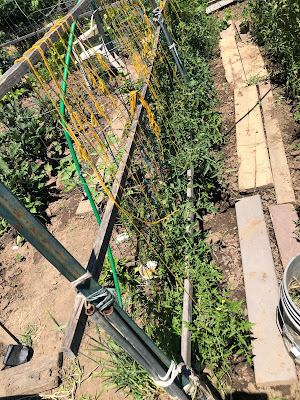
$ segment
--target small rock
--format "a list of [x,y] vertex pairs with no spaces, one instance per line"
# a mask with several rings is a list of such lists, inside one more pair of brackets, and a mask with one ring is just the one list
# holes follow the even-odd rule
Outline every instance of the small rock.
[[249,383],[247,386],[247,388],[249,391],[250,392],[256,392],[256,389],[254,384],[253,383]]
[[248,315],[248,311],[246,307],[244,310],[244,316],[247,317]]
[[19,246],[12,246],[12,250],[14,250],[14,251],[19,249]]

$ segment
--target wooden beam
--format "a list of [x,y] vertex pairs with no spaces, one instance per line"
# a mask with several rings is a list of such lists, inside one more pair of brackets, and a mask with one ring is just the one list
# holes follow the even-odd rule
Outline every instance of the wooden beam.
[[295,195],[288,165],[281,133],[276,116],[276,110],[274,106],[274,99],[270,83],[259,83],[259,90],[263,113],[265,127],[268,145],[271,164],[276,196],[277,204],[291,203],[295,203]]
[[[119,166],[111,192],[115,201],[110,200],[108,201],[97,236],[92,253],[91,254],[86,269],[91,272],[96,280],[98,280],[108,247],[118,210],[116,203],[119,204],[121,200],[133,154],[141,120],[143,115],[143,109],[141,104],[136,109],[131,128],[125,147],[125,151]],[[84,302],[83,298],[79,304],[76,302],[69,320],[67,329],[63,340],[62,349],[65,355],[72,358],[77,356],[82,336],[84,331],[87,318],[84,312]],[[161,29],[158,27],[155,34],[154,49],[156,55],[157,48]],[[143,99],[147,97],[149,87],[146,83],[141,92]],[[154,56],[149,71],[150,78],[154,66],[155,56]],[[79,342],[76,337],[80,338]]]
[[221,0],[219,1],[211,1],[207,4],[211,4],[210,6],[206,8],[206,13],[209,14],[226,6],[227,6],[232,3],[236,2],[238,0]]
[[0,389],[0,398],[6,399],[10,396],[35,395],[59,386],[60,370],[62,363],[62,353],[57,353],[57,354],[40,358],[34,359],[24,364],[8,369],[0,371],[0,380],[1,384]]
[[[182,320],[181,350],[181,355],[184,362],[188,367],[191,367],[191,332],[186,325],[192,322],[192,305],[193,287],[189,279],[187,277],[184,281],[183,311]],[[187,172],[188,181],[187,194],[187,199],[190,205],[194,206],[194,192],[193,185],[194,179],[193,173],[190,168]],[[191,228],[191,224],[194,222],[195,216],[194,212],[190,212],[188,209],[188,214],[187,218],[188,224],[186,228],[186,233],[191,236],[194,230]],[[185,269],[188,275],[189,272],[188,262]]]
[[294,363],[292,359],[287,352],[284,345],[283,340],[276,324],[276,310],[278,305],[279,295],[278,286],[269,238],[263,212],[261,199],[259,195],[247,197],[240,200],[235,204],[242,259],[249,322],[253,323],[251,341],[253,348],[253,358],[255,378],[257,385],[270,385],[274,386],[291,384],[297,382],[297,376]]
[[[23,60],[15,64],[7,71],[1,76],[0,81],[0,99],[10,91],[24,76],[30,69],[30,65],[27,60]],[[66,27],[70,26],[74,21],[91,2],[93,0],[83,0],[74,7],[66,17],[64,26]],[[53,43],[60,39],[59,35],[65,33],[61,25],[51,32],[47,33],[44,37],[49,38],[48,42]],[[38,49],[32,49],[26,56],[30,62],[34,65],[41,59],[41,55]],[[48,49],[46,42],[42,42],[39,46],[42,51],[46,53]]]

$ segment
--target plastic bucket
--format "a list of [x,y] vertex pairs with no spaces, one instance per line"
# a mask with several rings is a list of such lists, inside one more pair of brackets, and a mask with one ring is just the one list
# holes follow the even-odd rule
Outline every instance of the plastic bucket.
[[289,352],[291,352],[296,358],[296,362],[299,363],[300,359],[300,338],[300,309],[295,304],[290,296],[288,289],[291,283],[296,277],[300,282],[300,253],[291,260],[286,267],[280,289],[280,297],[278,309],[278,319],[283,332],[284,342]]

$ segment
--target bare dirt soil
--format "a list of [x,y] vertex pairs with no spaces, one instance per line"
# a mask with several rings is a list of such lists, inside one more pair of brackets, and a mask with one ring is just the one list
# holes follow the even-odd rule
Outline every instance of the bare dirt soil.
[[[75,293],[66,279],[34,248],[27,242],[16,249],[16,239],[12,229],[1,238],[0,267],[0,320],[8,330],[18,338],[22,340],[22,336],[31,337],[34,351],[34,359],[46,354],[50,356],[61,349],[63,334],[57,327],[48,314],[47,309],[61,326],[67,324],[74,303]],[[51,222],[47,227],[50,231],[82,265],[86,264],[92,250],[98,229],[96,219],[92,214],[88,214],[84,217],[79,217],[75,214],[78,204],[81,199],[82,195],[75,190],[67,194],[61,192],[58,200],[50,205],[49,210]],[[74,396],[67,397],[79,399],[86,394],[91,399],[95,399],[103,387],[103,379],[93,378],[82,383],[76,393],[76,382],[79,377],[79,370],[83,380],[97,367],[96,363],[89,359],[85,355],[95,358],[95,354],[88,350],[92,347],[90,340],[85,336],[80,351],[79,361],[80,369],[72,362],[64,361],[64,370],[68,376],[75,374],[68,387],[74,386]],[[7,346],[15,342],[0,328],[0,358],[4,356]],[[108,390],[102,395],[102,399],[125,399],[126,395],[120,391]],[[88,323],[86,332],[93,337],[97,337],[94,324]],[[99,367],[96,372],[100,371]]]

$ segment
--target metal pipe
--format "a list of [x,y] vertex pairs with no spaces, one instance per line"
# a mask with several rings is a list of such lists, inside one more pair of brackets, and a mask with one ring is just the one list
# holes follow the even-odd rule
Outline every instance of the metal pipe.
[[[113,310],[111,313],[106,315],[107,320],[113,324],[127,339],[132,346],[142,355],[145,360],[153,366],[158,375],[163,376],[166,374],[166,371],[157,360],[145,345],[126,322],[121,318],[117,311]],[[177,384],[174,382],[166,389],[171,396],[176,397],[181,400],[189,400],[184,391],[178,387],[179,381],[177,379]]]
[[[1,182],[0,184],[0,214],[19,232],[51,263],[55,266],[57,270],[71,282],[77,279],[87,272],[80,264],[52,235],[19,201]],[[137,351],[133,348],[129,342],[124,338],[96,311],[93,318],[100,323],[104,328],[128,353],[134,359],[153,377],[159,379],[158,375],[155,371]],[[86,297],[93,295],[102,288],[94,279],[89,279],[78,287],[78,290]],[[119,317],[118,329],[121,328],[126,332],[130,332],[130,328],[126,328],[125,323],[121,324],[123,320]],[[188,400],[181,390],[182,395],[178,399]],[[173,393],[173,389],[167,388],[168,393]],[[114,306],[121,310],[115,301]],[[131,336],[132,343],[136,343]],[[156,368],[158,363],[154,363]]]
[[145,360],[131,344],[119,333],[117,329],[114,328],[102,314],[97,311],[90,317],[104,330],[104,331],[108,333],[110,337],[124,349],[133,359],[135,361],[152,377],[159,379],[158,375],[154,368],[145,361]]
[[[71,282],[77,279],[87,272],[80,264],[51,234],[19,201],[1,182],[0,184],[0,214],[29,242],[52,264]],[[86,285],[82,285],[80,288],[81,293],[87,296],[91,295],[101,288],[101,286],[91,278]]]
[[153,10],[154,20],[158,22],[161,28],[166,40],[168,47],[171,52],[172,55],[181,75],[186,83],[190,81],[189,77],[183,63],[181,60],[177,51],[175,43],[172,38],[165,23],[163,16],[161,12],[160,8],[155,8],[157,9]]
[[[169,368],[172,360],[160,350],[157,346],[145,333],[124,311],[124,310],[119,307],[116,304],[114,307],[115,309],[123,319],[140,338],[150,349],[161,361],[167,368]],[[182,373],[181,377],[182,385],[183,387],[189,384],[190,383],[188,377]]]

